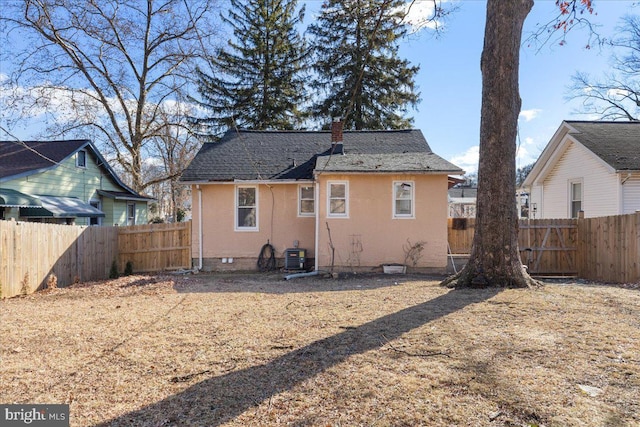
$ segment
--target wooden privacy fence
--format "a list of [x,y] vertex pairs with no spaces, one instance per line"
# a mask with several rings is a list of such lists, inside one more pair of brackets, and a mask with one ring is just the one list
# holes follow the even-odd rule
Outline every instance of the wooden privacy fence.
[[143,272],[187,268],[191,268],[191,223],[161,224],[122,227],[76,226],[25,222],[0,221],[0,297],[8,297],[32,292],[39,288],[46,287],[48,278],[52,273],[57,277],[57,286],[65,286],[77,282],[107,279],[110,275],[112,263],[116,262],[119,272],[123,272],[128,261],[132,262],[133,272]]
[[[547,275],[575,275],[588,280],[622,283],[640,281],[640,213],[626,215],[579,219],[551,219],[519,220],[519,245],[522,262],[527,265],[531,273]],[[453,254],[469,254],[475,229],[475,218],[449,218],[448,231],[449,245]]]
[[50,273],[56,276],[58,286],[64,286],[77,282],[99,280],[108,277],[111,265],[117,254],[117,230],[113,227],[98,227],[74,226],[26,222],[0,221],[0,288],[2,297],[9,297],[32,292],[45,286]]
[[640,211],[634,214],[615,216],[584,219],[578,220],[578,234],[580,238],[578,244],[578,275],[583,278],[591,280],[624,283],[640,281]]
[[123,227],[118,227],[118,255],[119,267],[122,271],[128,262],[132,263],[135,272],[149,272],[154,271],[191,268],[191,222],[182,222],[180,223],[152,224]]

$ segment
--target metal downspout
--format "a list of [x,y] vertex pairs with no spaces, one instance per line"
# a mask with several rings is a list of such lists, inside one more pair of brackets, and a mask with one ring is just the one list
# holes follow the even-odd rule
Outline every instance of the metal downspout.
[[199,244],[198,267],[198,271],[202,270],[203,264],[203,224],[202,211],[203,213],[202,204],[202,190],[200,185],[196,185],[198,192],[198,220],[199,218],[198,224]]
[[315,186],[315,196],[314,194],[315,202],[315,242],[314,253],[314,271],[318,272],[319,262],[319,215],[320,211],[319,196],[319,183],[316,179]]

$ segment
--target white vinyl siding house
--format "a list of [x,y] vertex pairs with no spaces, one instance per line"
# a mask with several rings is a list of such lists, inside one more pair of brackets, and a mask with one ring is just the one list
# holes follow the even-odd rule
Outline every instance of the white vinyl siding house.
[[623,176],[621,181],[622,183],[622,199],[623,203],[622,210],[622,214],[631,214],[640,211],[640,173],[634,174],[636,175]]
[[[640,208],[640,172],[628,169],[630,164],[640,170],[640,125],[616,122],[563,122],[541,155],[523,185],[530,195],[530,207],[533,218],[575,218],[578,207],[584,212],[584,217],[597,217],[633,213]],[[629,155],[620,155],[617,147],[621,145],[630,152],[634,152],[635,143],[637,145],[638,155],[637,166],[634,159],[621,165],[610,159],[622,159],[627,162]]]
[[568,147],[560,156],[555,165],[544,180],[539,185],[534,185],[531,194],[531,203],[537,203],[537,213],[536,218],[571,218],[571,184],[580,181],[582,185],[582,209],[588,217],[614,215],[618,213],[616,193],[610,190],[616,186],[616,177],[609,168],[600,161],[589,154],[588,150],[572,141],[567,141]]

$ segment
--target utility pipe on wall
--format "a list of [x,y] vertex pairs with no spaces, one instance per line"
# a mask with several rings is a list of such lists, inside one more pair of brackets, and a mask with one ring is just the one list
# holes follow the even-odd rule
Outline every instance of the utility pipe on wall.
[[319,262],[319,218],[320,214],[319,191],[319,183],[317,179],[316,179],[314,191],[315,191],[314,199],[315,207],[315,245],[314,250],[315,254],[314,259],[314,271],[318,272]]
[[203,224],[202,211],[203,213],[202,204],[202,190],[199,184],[195,186],[198,191],[198,226],[199,242],[198,271],[202,270],[203,264]]

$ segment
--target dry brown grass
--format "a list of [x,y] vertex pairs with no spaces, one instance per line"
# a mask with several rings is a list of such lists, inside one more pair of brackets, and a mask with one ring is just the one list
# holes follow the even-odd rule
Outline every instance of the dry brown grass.
[[[280,276],[191,276],[132,277],[41,292],[0,302],[0,403],[70,403],[72,425],[162,425],[241,426],[254,425],[347,426],[634,426],[640,424],[640,290],[578,284],[550,284],[538,290],[448,290],[420,277],[367,276],[342,280],[311,278],[283,281]],[[594,397],[581,390],[580,385],[598,388]]]

